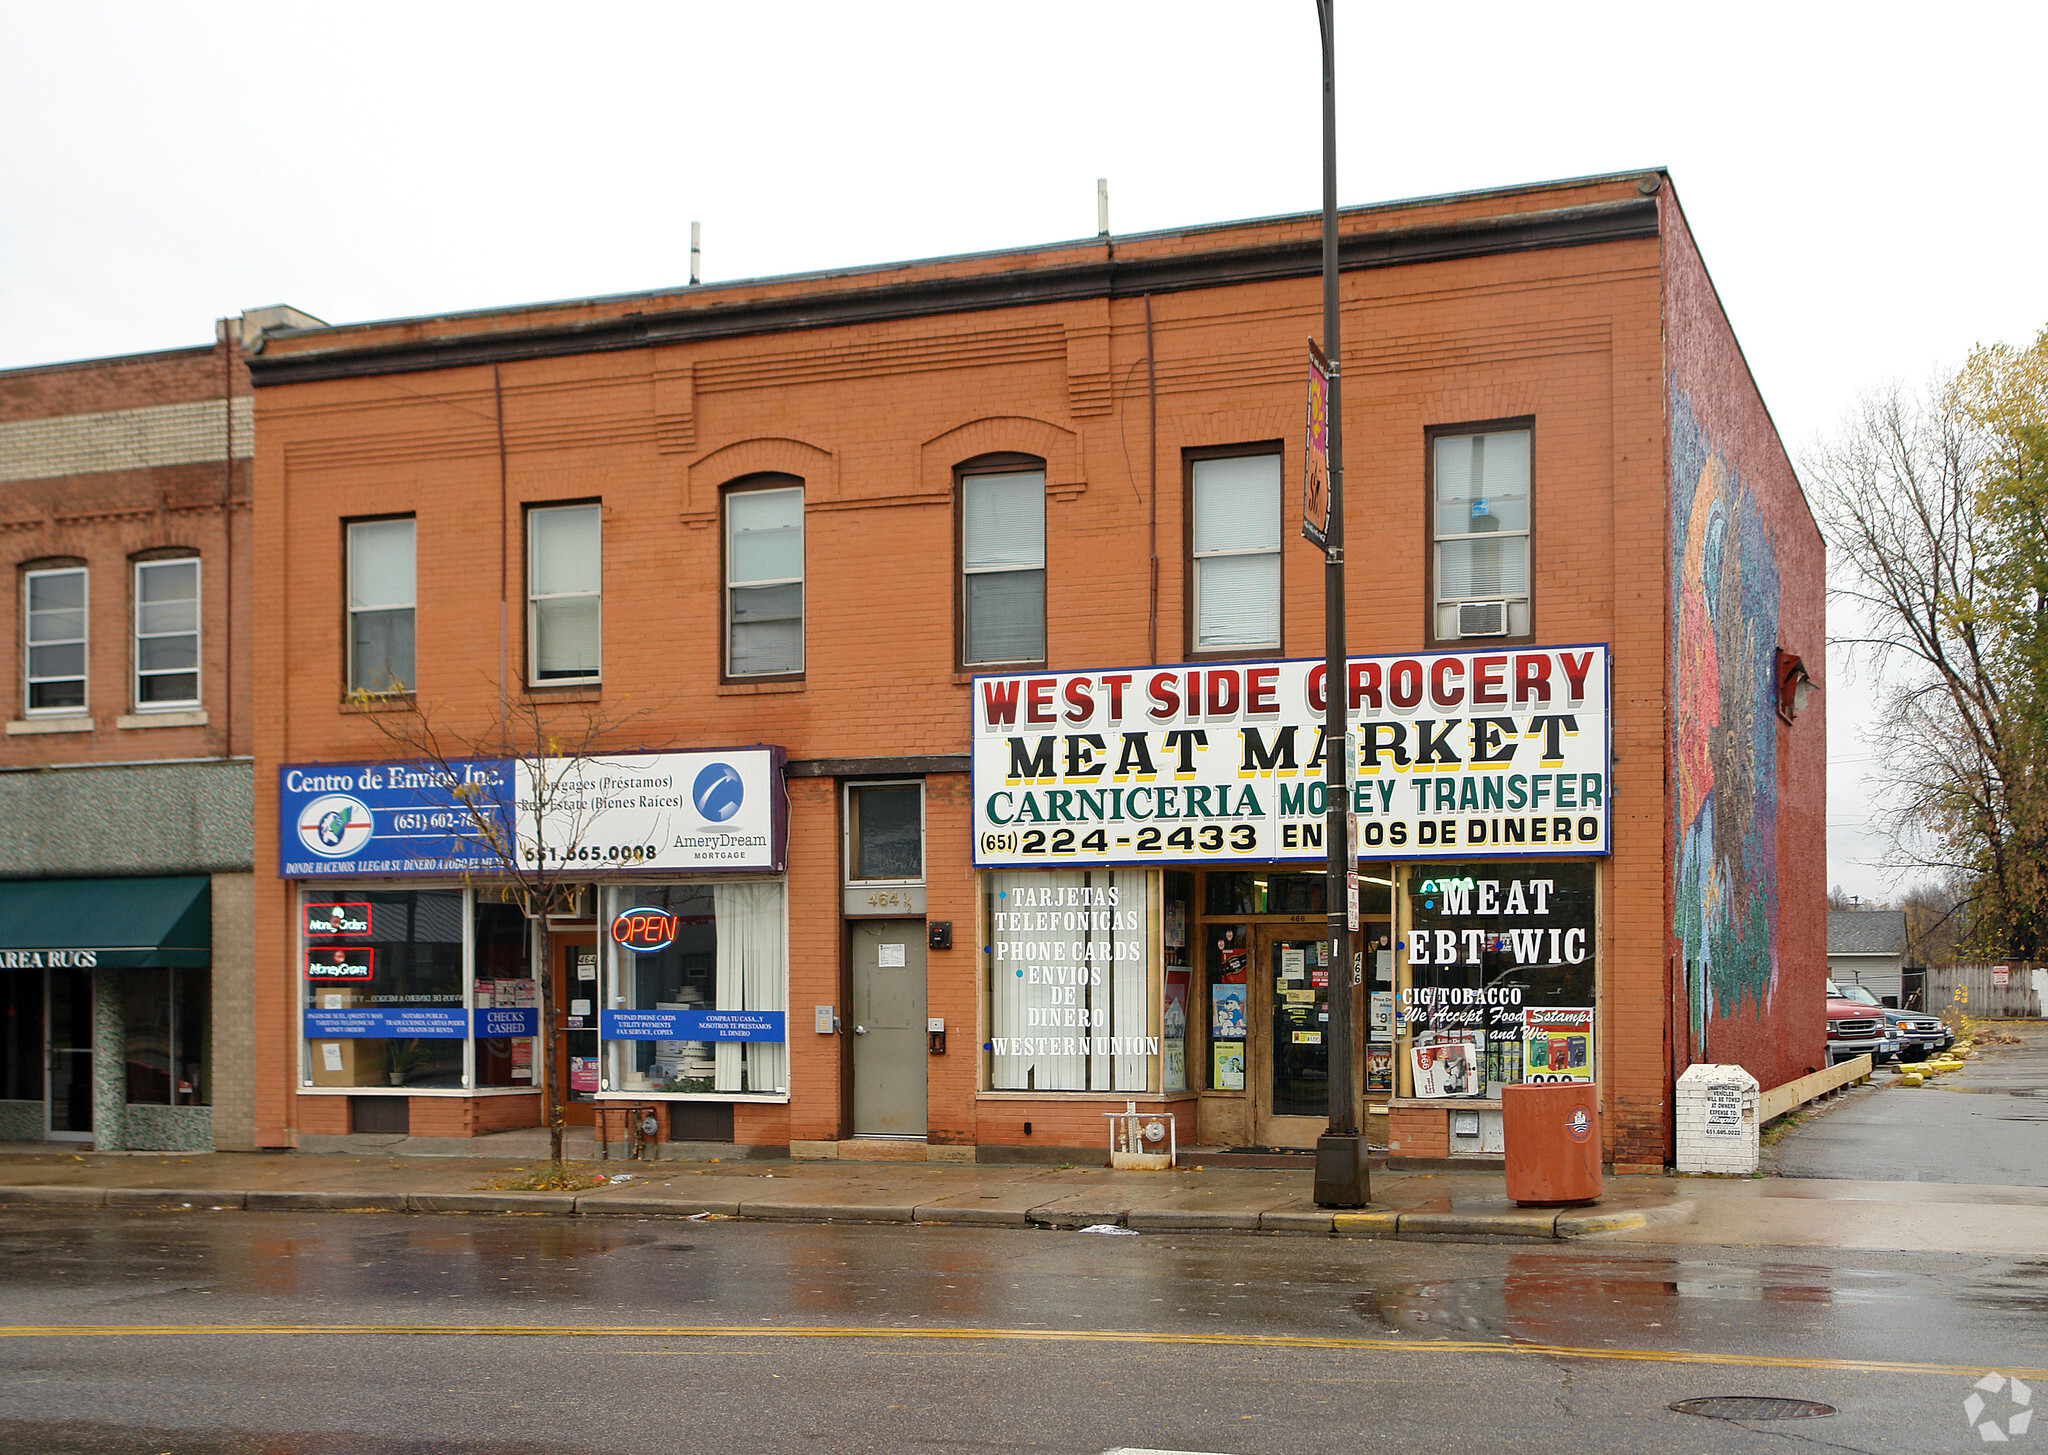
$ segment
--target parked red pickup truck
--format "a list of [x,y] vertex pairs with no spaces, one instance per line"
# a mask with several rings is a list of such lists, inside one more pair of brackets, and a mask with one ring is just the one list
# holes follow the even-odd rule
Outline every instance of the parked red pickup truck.
[[1887,1038],[1887,1025],[1881,1010],[1853,1001],[1837,998],[1831,995],[1826,1001],[1828,1061],[1831,1065],[1867,1053],[1872,1056],[1873,1066],[1882,1057]]

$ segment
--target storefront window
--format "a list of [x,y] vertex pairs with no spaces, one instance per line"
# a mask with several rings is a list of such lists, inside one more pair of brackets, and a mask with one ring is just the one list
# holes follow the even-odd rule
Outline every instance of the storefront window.
[[1321,915],[1325,913],[1327,878],[1325,873],[1288,873],[1268,871],[1212,872],[1205,875],[1206,912],[1211,915],[1257,915],[1306,914]]
[[1401,1008],[1407,1050],[1401,1078],[1407,1094],[1427,1098],[1497,1097],[1502,1086],[1527,1081],[1591,1081],[1595,1068],[1596,868],[1589,864],[1526,864],[1497,862],[1417,866],[1406,871],[1407,923],[1401,946],[1406,972]]
[[1145,870],[1097,869],[993,872],[982,875],[985,957],[990,999],[991,1090],[1144,1092],[1149,1089],[1149,1058],[1159,1054],[1159,1038],[1149,1035],[1148,914]]
[[469,1019],[464,1006],[464,916],[467,897],[462,890],[350,889],[303,894],[303,977],[309,1082],[312,1086],[460,1089]]
[[781,882],[740,881],[731,883],[622,886],[606,891],[607,997],[600,1019],[603,1092],[786,1096],[787,923]]
[[[1248,928],[1244,924],[1207,923],[1203,935],[1208,998],[1209,1058],[1209,1088],[1220,1091],[1245,1091],[1246,1043],[1248,1038],[1250,945]],[[1209,895],[1210,904],[1233,896],[1219,894],[1212,888]],[[1212,886],[1218,877],[1250,879],[1249,875],[1209,876]]]
[[143,968],[126,971],[123,989],[127,1103],[141,1105],[201,1106],[211,1103],[205,1078],[210,972],[204,969]]
[[475,1083],[481,1087],[532,1087],[535,1083],[535,1045],[539,1029],[538,984],[532,969],[530,923],[516,904],[480,902],[475,905],[472,938],[473,1020],[475,1036]]

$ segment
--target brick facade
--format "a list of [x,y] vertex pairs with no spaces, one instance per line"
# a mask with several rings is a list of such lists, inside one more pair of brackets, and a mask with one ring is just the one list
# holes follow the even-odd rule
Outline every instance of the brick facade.
[[[1286,500],[1300,487],[1305,339],[1321,331],[1316,219],[1307,216],[790,279],[271,336],[256,363],[255,655],[268,689],[253,706],[259,864],[275,854],[277,765],[387,756],[387,740],[342,702],[342,522],[352,517],[413,513],[418,533],[418,701],[452,729],[480,732],[497,712],[501,650],[513,700],[567,715],[593,697],[630,718],[605,745],[620,750],[774,742],[809,774],[790,780],[790,1102],[735,1108],[740,1143],[828,1142],[850,1134],[846,1040],[811,1032],[809,1007],[847,1001],[838,780],[925,762],[927,918],[955,925],[955,949],[929,952],[928,1011],[967,1033],[928,1063],[931,1144],[1097,1148],[1108,1097],[980,1097],[974,1045],[986,1032],[977,972],[968,778],[969,678],[957,668],[956,467],[983,455],[1018,452],[1046,462],[1047,666],[1054,671],[1181,659],[1187,640],[1187,452],[1278,440]],[[1599,1026],[1610,1161],[1663,1162],[1682,1002],[1672,987],[1669,388],[1700,350],[1666,326],[1676,299],[1726,333],[1719,309],[1672,273],[1697,266],[1667,181],[1633,174],[1346,212],[1342,289],[1352,652],[1418,651],[1426,647],[1425,431],[1437,425],[1534,418],[1534,641],[1612,645],[1612,855],[1601,863]],[[761,472],[805,484],[805,672],[794,681],[723,683],[721,489]],[[573,694],[524,688],[523,508],[584,499],[603,502],[603,685]],[[290,885],[260,878],[256,913],[258,1141],[277,1146],[334,1118],[298,1094]],[[1321,655],[1322,558],[1290,531],[1282,549],[1282,656]],[[1787,854],[1820,860],[1819,731],[1800,723],[1777,825]],[[1750,471],[1791,481],[1752,385],[1717,363],[1709,368],[1727,409],[1764,425],[1743,438]],[[1405,1105],[1392,1116],[1405,1155],[1445,1155],[1444,1112]],[[1750,1054],[1775,1074],[1806,1055],[1799,1025],[1762,1022]],[[1819,591],[1818,536],[1778,561],[1803,603]]]

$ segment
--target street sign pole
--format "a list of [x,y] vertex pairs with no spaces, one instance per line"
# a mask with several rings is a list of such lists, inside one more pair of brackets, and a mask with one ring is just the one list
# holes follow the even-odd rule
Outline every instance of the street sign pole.
[[1316,0],[1322,47],[1323,105],[1323,350],[1327,363],[1327,524],[1324,532],[1326,605],[1326,903],[1330,964],[1330,1019],[1325,1035],[1328,1073],[1329,1123],[1317,1142],[1313,1201],[1326,1207],[1363,1207],[1370,1201],[1366,1138],[1362,1132],[1355,1072],[1355,1001],[1351,927],[1346,893],[1357,864],[1350,849],[1349,814],[1354,765],[1347,729],[1348,690],[1344,540],[1341,386],[1342,373],[1339,329],[1334,62],[1334,0]]

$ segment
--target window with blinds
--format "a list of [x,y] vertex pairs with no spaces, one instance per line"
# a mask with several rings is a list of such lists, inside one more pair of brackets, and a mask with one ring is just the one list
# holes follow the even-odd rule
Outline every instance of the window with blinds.
[[1193,460],[1191,467],[1191,649],[1196,652],[1226,652],[1280,648],[1281,455],[1275,452]]
[[351,690],[375,693],[410,692],[415,688],[415,604],[416,524],[412,518],[350,523],[347,529],[349,590],[348,682]]
[[140,712],[197,706],[200,700],[199,657],[200,623],[200,562],[196,557],[136,563],[134,609],[134,706]]
[[804,551],[803,488],[799,486],[733,489],[726,494],[726,673],[731,677],[797,674],[804,670]]
[[24,573],[25,681],[27,713],[83,713],[86,703],[87,612],[88,578],[84,568],[63,568]]
[[1434,602],[1433,631],[1439,641],[1471,636],[1527,636],[1529,632],[1531,430],[1525,429],[1436,434],[1431,447]]
[[1045,660],[1045,475],[1042,469],[966,475],[961,481],[963,665],[1040,663]]
[[531,679],[538,684],[593,680],[601,675],[602,578],[601,505],[595,504],[529,510],[528,625]]

